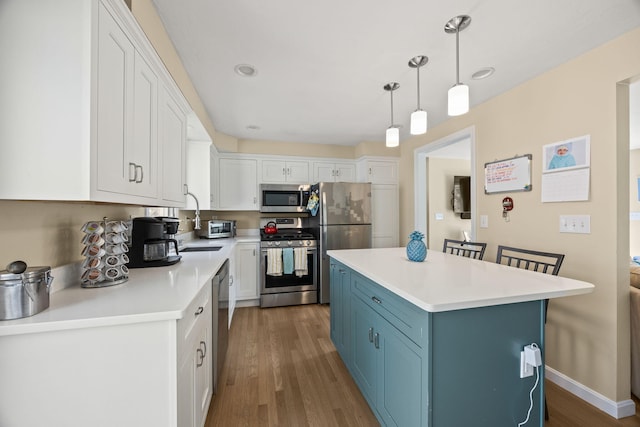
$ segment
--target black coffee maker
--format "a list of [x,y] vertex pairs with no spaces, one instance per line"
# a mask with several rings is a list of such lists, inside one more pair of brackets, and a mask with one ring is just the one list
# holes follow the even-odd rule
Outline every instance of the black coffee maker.
[[[177,240],[171,238],[176,231],[171,228],[163,218],[145,217],[133,218],[132,225],[132,236],[129,254],[129,259],[128,268],[134,268],[155,267],[173,265],[180,261],[181,257],[178,253],[178,245]],[[170,247],[171,243],[175,249],[175,255],[170,255]]]

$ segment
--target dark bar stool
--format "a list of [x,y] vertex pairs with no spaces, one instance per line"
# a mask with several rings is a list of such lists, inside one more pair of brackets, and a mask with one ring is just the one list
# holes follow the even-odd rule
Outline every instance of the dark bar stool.
[[487,243],[483,243],[462,241],[450,239],[444,239],[443,252],[451,254],[475,259],[482,260],[486,249]]

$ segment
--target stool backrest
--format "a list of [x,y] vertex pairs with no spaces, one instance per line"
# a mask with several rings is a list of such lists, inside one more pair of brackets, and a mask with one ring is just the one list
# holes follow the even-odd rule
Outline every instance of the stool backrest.
[[443,252],[451,254],[475,259],[482,260],[486,249],[487,243],[472,242],[449,239],[444,239]]
[[554,275],[558,275],[561,266],[564,258],[564,254],[537,251],[500,245],[497,252],[496,263],[515,267],[544,273]]

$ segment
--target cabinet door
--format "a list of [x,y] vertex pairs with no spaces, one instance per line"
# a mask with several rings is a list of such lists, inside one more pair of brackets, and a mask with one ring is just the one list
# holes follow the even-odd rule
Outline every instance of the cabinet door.
[[350,329],[350,298],[351,292],[350,281],[351,279],[350,270],[338,263],[332,263],[330,273],[330,323],[331,329],[330,331],[332,340],[343,360],[347,364],[349,363],[351,330]]
[[291,183],[308,184],[310,180],[309,179],[309,163],[305,161],[290,161],[286,163],[286,180]]
[[368,181],[374,184],[378,184],[387,183],[392,184],[397,183],[398,178],[397,175],[397,163],[392,161],[367,161],[367,173]]
[[128,167],[132,166],[136,169],[130,192],[134,194],[153,198],[157,197],[158,187],[157,176],[158,158],[157,154],[158,144],[158,81],[157,77],[150,67],[138,52],[135,53],[133,128],[133,137],[126,145]]
[[161,84],[160,91],[160,132],[159,137],[161,141],[162,199],[172,206],[184,206],[185,199],[186,170],[185,172],[186,158],[185,142],[186,138],[186,117],[178,105],[165,88]]
[[135,167],[130,167],[126,145],[131,139],[133,111],[133,83],[135,52],[133,45],[101,3],[99,9],[97,75],[97,123],[97,190],[104,191],[126,193],[130,191],[130,182],[135,181]]
[[281,183],[286,182],[287,177],[287,173],[286,162],[282,161],[274,160],[262,160],[261,165],[262,173],[262,177],[261,182],[268,183]]
[[354,378],[359,385],[362,392],[372,408],[375,408],[376,400],[376,392],[378,372],[379,367],[376,359],[375,334],[378,333],[375,323],[377,314],[364,302],[358,297],[354,296],[351,300],[352,309],[351,314],[351,351],[352,371]]
[[[186,145],[186,181],[188,191],[194,195],[197,199],[200,210],[210,210],[210,149],[211,143],[207,141],[187,140]],[[195,210],[197,206],[193,197],[187,195],[185,203],[184,209]]]
[[235,266],[237,283],[236,295],[238,300],[259,299],[258,278],[258,243],[238,243],[235,252],[236,268]]
[[331,182],[335,181],[334,163],[318,162],[313,162],[313,182]]
[[372,192],[371,199],[372,241],[373,248],[392,247],[398,247],[399,235],[398,227],[399,221],[399,211],[398,188],[397,184],[373,184],[371,187]]
[[231,329],[232,320],[236,305],[237,298],[237,294],[236,277],[235,273],[232,274],[230,269],[229,280],[229,305],[228,324],[228,328]]
[[212,146],[210,150],[210,208],[215,210],[219,208],[219,167],[218,158],[216,154],[215,148]]
[[219,209],[224,210],[258,210],[257,185],[257,164],[256,160],[246,159],[239,159],[221,158],[219,161]]
[[334,167],[334,171],[335,181],[342,182],[356,182],[356,168],[354,164],[337,163]]
[[376,351],[378,363],[376,371],[379,373],[377,381],[377,410],[387,426],[427,426],[427,413],[428,391],[426,377],[426,365],[423,361],[421,349],[398,330],[381,318],[376,332],[379,347]]
[[213,366],[214,350],[211,338],[211,311],[209,316],[204,318],[200,334],[195,346],[194,355],[194,398],[195,422],[194,427],[202,427],[205,421],[212,394],[213,378],[213,374],[212,370]]

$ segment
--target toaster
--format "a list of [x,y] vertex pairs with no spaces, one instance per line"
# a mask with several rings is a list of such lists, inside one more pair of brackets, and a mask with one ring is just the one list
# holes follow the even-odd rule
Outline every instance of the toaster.
[[231,238],[235,237],[236,233],[236,220],[209,220],[203,222],[199,235],[202,238],[214,239],[219,238]]

